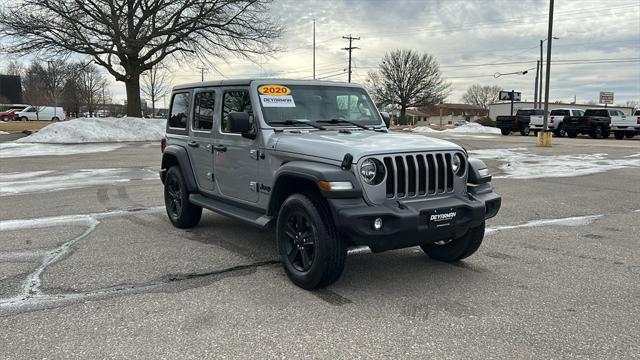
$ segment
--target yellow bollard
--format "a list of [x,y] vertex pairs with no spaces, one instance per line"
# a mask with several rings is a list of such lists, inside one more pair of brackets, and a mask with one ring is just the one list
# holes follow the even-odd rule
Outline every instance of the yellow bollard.
[[537,146],[540,147],[552,147],[552,132],[548,131],[547,132],[541,131],[538,133],[537,140]]

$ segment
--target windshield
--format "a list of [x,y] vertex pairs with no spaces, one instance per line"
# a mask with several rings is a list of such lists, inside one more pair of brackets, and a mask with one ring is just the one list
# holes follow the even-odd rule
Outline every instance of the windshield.
[[570,110],[552,110],[550,113],[551,116],[570,116],[569,111]]
[[[336,119],[345,120],[364,125],[381,125],[382,121],[376,107],[363,89],[350,87],[299,85],[261,85],[258,89],[262,111],[265,121],[269,124],[279,125],[283,122],[289,121],[300,122],[321,122]],[[335,124],[348,126],[348,123],[335,122]]]
[[542,115],[545,113],[541,110],[531,109],[524,110],[522,109],[517,111],[517,115],[522,116],[538,115]]

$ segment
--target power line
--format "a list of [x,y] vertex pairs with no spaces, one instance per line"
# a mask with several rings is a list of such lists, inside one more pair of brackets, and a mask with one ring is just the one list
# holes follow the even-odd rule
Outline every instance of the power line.
[[341,49],[344,50],[348,51],[348,80],[349,84],[351,82],[352,68],[352,51],[356,49],[360,49],[357,47],[353,47],[352,44],[353,40],[360,40],[360,37],[352,37],[351,34],[347,37],[343,36],[342,38],[348,40],[349,42],[349,46]]

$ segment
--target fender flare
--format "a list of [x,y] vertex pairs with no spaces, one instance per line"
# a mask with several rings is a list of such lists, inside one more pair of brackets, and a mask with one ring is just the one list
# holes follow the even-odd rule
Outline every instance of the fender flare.
[[169,166],[175,165],[175,162],[179,166],[187,186],[187,190],[191,192],[197,191],[197,186],[195,178],[187,151],[184,147],[176,145],[168,145],[163,152],[160,176],[163,183]]

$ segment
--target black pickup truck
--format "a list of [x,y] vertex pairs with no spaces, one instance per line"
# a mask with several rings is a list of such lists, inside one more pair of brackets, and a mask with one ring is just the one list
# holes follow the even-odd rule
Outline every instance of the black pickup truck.
[[613,114],[612,114],[610,109],[587,109],[583,116],[571,116],[563,118],[564,127],[569,138],[576,138],[578,134],[588,135],[593,138],[596,139],[608,138],[611,132],[611,122]]
[[516,116],[497,116],[496,119],[497,126],[501,131],[502,135],[508,135],[512,132],[519,132],[523,136],[528,136],[530,131],[529,127],[530,121],[530,117],[533,115],[544,115],[544,111],[541,109],[521,109],[517,111]]

